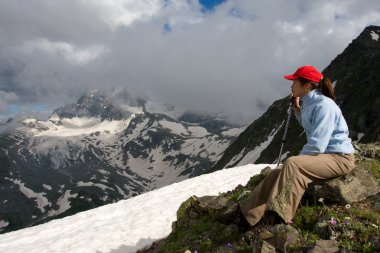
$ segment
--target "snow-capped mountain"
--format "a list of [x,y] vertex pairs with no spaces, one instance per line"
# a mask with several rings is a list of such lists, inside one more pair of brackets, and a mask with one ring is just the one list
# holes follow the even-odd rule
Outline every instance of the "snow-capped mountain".
[[69,104],[55,110],[48,120],[25,119],[17,129],[0,136],[0,201],[1,205],[0,216],[0,228],[4,232],[44,222],[53,218],[65,216],[130,197],[179,181],[202,174],[218,160],[224,151],[243,129],[231,126],[218,119],[177,110],[172,107],[156,104],[146,99],[133,99],[125,92],[109,95],[96,90],[87,92],[81,96],[76,104]]

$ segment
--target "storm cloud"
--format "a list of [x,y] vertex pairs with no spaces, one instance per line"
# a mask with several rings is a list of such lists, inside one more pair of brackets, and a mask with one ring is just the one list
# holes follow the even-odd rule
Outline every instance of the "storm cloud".
[[16,104],[23,108],[38,104],[48,110],[76,100],[85,90],[97,88],[124,88],[134,95],[147,96],[154,100],[172,104],[186,109],[220,114],[239,124],[247,124],[264,112],[273,101],[289,94],[290,83],[281,77],[292,72],[301,65],[313,65],[322,71],[367,25],[380,25],[380,8],[377,0],[317,1],[284,1],[228,0],[208,12],[195,0],[69,0],[65,1],[51,0],[0,0],[0,119],[8,117],[12,113],[8,106]]

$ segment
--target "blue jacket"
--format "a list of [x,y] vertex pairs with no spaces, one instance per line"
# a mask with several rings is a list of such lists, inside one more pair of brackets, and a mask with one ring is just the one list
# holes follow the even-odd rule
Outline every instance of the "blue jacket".
[[325,96],[315,89],[301,99],[302,101],[302,108],[301,112],[295,113],[296,117],[306,132],[307,142],[304,146],[300,154],[302,155],[324,153],[343,153],[350,154],[354,153],[354,149],[351,143],[351,140],[348,136],[349,133],[347,124],[340,109],[333,100]]

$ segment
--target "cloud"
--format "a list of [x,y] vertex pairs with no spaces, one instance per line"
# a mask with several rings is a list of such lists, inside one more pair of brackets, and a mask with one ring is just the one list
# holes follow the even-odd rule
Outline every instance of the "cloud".
[[18,99],[17,95],[13,92],[5,92],[1,90],[0,91],[0,114],[1,112],[5,112],[8,110],[8,106],[7,108],[8,103],[10,103],[18,101]]
[[78,48],[73,45],[69,43],[63,42],[53,42],[44,38],[34,40],[25,42],[23,46],[20,49],[24,51],[27,54],[31,54],[37,50],[41,51],[43,53],[48,54],[52,56],[56,56],[61,57],[65,60],[70,64],[79,65],[84,65],[97,58],[109,50],[103,46],[99,45],[92,45],[87,48],[83,49]]
[[367,25],[380,23],[380,9],[376,0],[352,1],[284,1],[229,0],[222,3],[209,12],[204,12],[201,4],[195,0],[101,0],[97,1],[81,0],[56,1],[40,0],[3,0],[0,14],[0,91],[15,94],[19,99],[17,103],[40,103],[51,109],[69,102],[74,102],[86,89],[101,88],[125,88],[132,94],[145,95],[159,101],[190,109],[226,115],[230,120],[241,123],[249,123],[265,111],[272,102],[288,94],[290,85],[282,76],[292,72],[301,65],[312,64],[322,71]]

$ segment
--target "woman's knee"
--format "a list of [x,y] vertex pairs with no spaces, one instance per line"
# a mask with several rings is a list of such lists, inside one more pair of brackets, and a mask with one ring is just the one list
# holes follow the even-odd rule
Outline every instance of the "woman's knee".
[[297,163],[298,158],[297,156],[293,156],[288,158],[287,158],[283,165],[283,168],[281,169],[286,170],[292,172],[297,172],[299,171],[298,162]]

